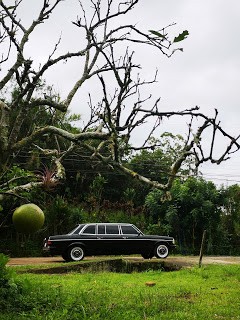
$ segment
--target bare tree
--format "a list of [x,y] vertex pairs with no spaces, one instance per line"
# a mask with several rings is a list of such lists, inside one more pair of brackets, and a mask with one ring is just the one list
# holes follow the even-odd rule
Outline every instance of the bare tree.
[[[0,44],[1,48],[0,65],[1,69],[5,70],[0,81],[0,90],[2,97],[0,101],[0,174],[2,178],[10,166],[13,156],[24,148],[29,147],[43,153],[51,158],[56,165],[56,172],[50,177],[54,182],[64,178],[63,158],[78,146],[84,147],[91,152],[91,158],[97,159],[113,170],[119,170],[153,187],[165,190],[169,190],[177,173],[186,159],[191,156],[195,157],[197,167],[204,162],[208,161],[219,164],[229,158],[230,154],[239,150],[238,137],[233,137],[223,130],[217,118],[217,113],[211,118],[201,113],[197,107],[180,111],[162,112],[159,109],[160,98],[153,102],[151,96],[142,97],[141,88],[155,83],[157,79],[157,72],[151,81],[142,80],[140,74],[140,65],[134,62],[134,54],[131,47],[137,48],[143,46],[148,46],[150,50],[155,50],[168,57],[182,48],[175,48],[179,41],[183,41],[189,32],[184,31],[174,38],[169,36],[170,25],[160,30],[141,31],[133,24],[116,25],[114,21],[128,14],[138,4],[138,0],[117,1],[109,0],[95,0],[83,1],[79,0],[79,13],[77,19],[72,22],[82,36],[78,51],[68,52],[58,55],[61,39],[55,44],[47,60],[42,62],[38,68],[34,67],[34,58],[28,57],[26,48],[28,41],[35,36],[36,29],[41,27],[47,20],[52,19],[52,15],[64,0],[42,0],[42,5],[38,14],[29,26],[25,26],[18,12],[24,0],[11,1],[11,5],[6,5],[6,1],[0,0]],[[172,165],[167,184],[163,184],[148,179],[124,166],[122,159],[123,155],[130,151],[156,147],[153,137],[157,135],[163,121],[173,117],[186,117],[188,121],[188,132],[185,143],[177,159]],[[73,100],[85,82],[94,77],[99,80],[102,90],[102,97],[98,103],[92,103],[93,93],[89,95],[89,120],[83,127],[79,133],[73,133],[53,125],[47,125],[40,127],[33,126],[23,138],[20,134],[25,117],[35,108],[40,107],[64,113],[70,110]],[[79,78],[72,86],[64,100],[57,100],[43,94],[39,95],[38,86],[48,72],[57,64],[74,59],[79,65]],[[58,147],[51,149],[44,149],[35,142],[49,135],[56,137],[61,137],[71,142],[66,149],[62,150]],[[133,137],[135,132],[144,126],[150,119],[154,120],[152,128],[143,139],[142,145],[135,147]],[[6,184],[2,185],[2,192],[15,194],[23,190],[28,190],[36,186],[41,186],[43,182],[35,180],[8,190]],[[215,139],[220,133],[227,141],[225,148],[220,156],[215,157],[214,152]],[[9,102],[4,98],[4,94],[13,82],[17,88],[18,94]],[[212,133],[207,154],[201,140],[205,131],[209,131],[211,127]],[[88,140],[95,140],[94,147]],[[107,157],[105,152],[106,148],[110,151]],[[114,90],[110,91],[115,84]],[[14,111],[14,122],[12,115]]]

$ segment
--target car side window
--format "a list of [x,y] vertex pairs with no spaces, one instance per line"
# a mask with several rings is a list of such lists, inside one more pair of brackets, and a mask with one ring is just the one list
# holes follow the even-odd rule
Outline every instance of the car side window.
[[119,234],[119,232],[118,225],[106,225],[106,234]]
[[105,225],[98,225],[98,234],[105,234]]
[[83,232],[83,234],[95,234],[95,225],[91,225],[87,226]]
[[125,234],[131,234],[138,235],[138,231],[134,228],[131,226],[121,226],[122,230],[122,233]]

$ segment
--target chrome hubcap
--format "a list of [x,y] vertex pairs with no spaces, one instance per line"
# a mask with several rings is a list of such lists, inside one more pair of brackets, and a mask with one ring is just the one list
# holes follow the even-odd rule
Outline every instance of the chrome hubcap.
[[81,260],[83,256],[83,250],[80,248],[74,248],[73,250],[72,248],[71,254],[71,258],[74,260]]

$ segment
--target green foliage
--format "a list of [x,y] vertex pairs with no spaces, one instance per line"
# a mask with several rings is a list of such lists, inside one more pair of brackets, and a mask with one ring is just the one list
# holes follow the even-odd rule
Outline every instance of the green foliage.
[[150,32],[156,36],[162,38],[166,39],[166,36],[157,31],[153,30],[149,30],[149,32]]
[[67,119],[67,121],[71,123],[72,122],[76,122],[81,120],[81,115],[79,114],[70,114]]
[[15,281],[15,274],[12,269],[7,268],[6,265],[9,259],[9,258],[1,253],[0,254],[0,309],[9,308],[11,308],[12,304],[14,304],[20,293],[20,287]]
[[125,200],[133,203],[134,199],[136,196],[136,192],[134,188],[127,188],[123,193],[123,195]]
[[9,175],[9,179],[11,179],[17,177],[25,177],[33,173],[31,173],[31,172],[19,167],[18,165],[13,165],[9,171],[8,173]]
[[160,190],[155,189],[148,194],[145,199],[145,204],[149,212],[152,219],[155,223],[160,219],[164,217],[164,212],[162,216],[163,207],[163,203],[162,200],[163,192]]
[[[179,42],[185,40],[189,34],[190,33],[186,30],[184,30],[184,31],[174,38],[173,43]],[[149,30],[149,32],[155,36],[163,39],[168,39],[165,37],[167,36],[163,34],[158,31],[154,30]]]
[[25,182],[26,183],[29,179],[30,178],[36,181],[34,173],[30,171],[20,167],[18,164],[15,164],[5,172],[4,178],[7,182],[3,183],[3,185],[2,192],[6,187],[7,186],[8,188],[12,188],[20,184]]
[[171,191],[172,200],[168,201],[163,201],[163,192],[156,190],[151,191],[146,197],[145,204],[149,214],[149,221],[154,224],[160,224],[162,232],[165,231],[174,236],[177,240],[179,245],[183,252],[187,250],[193,253],[198,253],[200,247],[203,230],[206,229],[208,234],[208,244],[207,251],[213,253],[216,248],[212,246],[223,246],[224,244],[219,241],[221,232],[219,227],[221,218],[221,212],[220,208],[221,204],[220,197],[215,185],[202,179],[192,177],[183,182],[176,180]]
[[101,199],[102,194],[104,186],[104,183],[105,185],[107,181],[106,180],[101,174],[98,174],[93,181],[91,186],[90,187],[90,191],[93,196],[98,199]]
[[222,200],[222,204],[221,223],[220,227],[225,241],[225,245],[229,248],[229,253],[235,254],[239,254],[240,242],[240,185],[232,185],[225,189],[222,188],[220,191],[220,196]]
[[176,37],[175,37],[173,42],[175,43],[178,42],[185,40],[189,34],[190,33],[186,30],[184,31]]
[[168,230],[166,225],[161,225],[160,222],[157,224],[148,224],[146,231],[146,234],[155,235],[165,234],[169,234],[169,230]]
[[6,265],[9,260],[9,258],[1,253],[0,254],[0,277],[1,285],[2,287],[2,283],[3,283],[9,279],[10,277],[9,278],[9,273],[6,267]]
[[62,197],[57,195],[50,204],[46,206],[45,212],[46,222],[48,233],[59,234],[69,232],[76,224],[86,222],[84,218],[84,210],[79,206],[74,205],[70,204],[67,200]]

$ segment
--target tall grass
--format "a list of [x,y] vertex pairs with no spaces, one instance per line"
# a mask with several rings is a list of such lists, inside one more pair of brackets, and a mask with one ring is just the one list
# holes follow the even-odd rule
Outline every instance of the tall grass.
[[[17,282],[22,288],[22,292],[12,307],[1,311],[0,319],[12,320],[17,319],[64,319],[68,320],[83,319],[131,320],[146,319],[151,320],[190,319],[240,319],[240,266],[208,266],[200,269],[196,268],[188,269],[172,272],[151,271],[142,273],[122,274],[104,272],[100,273],[87,273],[83,274],[73,273],[63,275],[17,274]],[[155,286],[146,286],[150,281]]]

